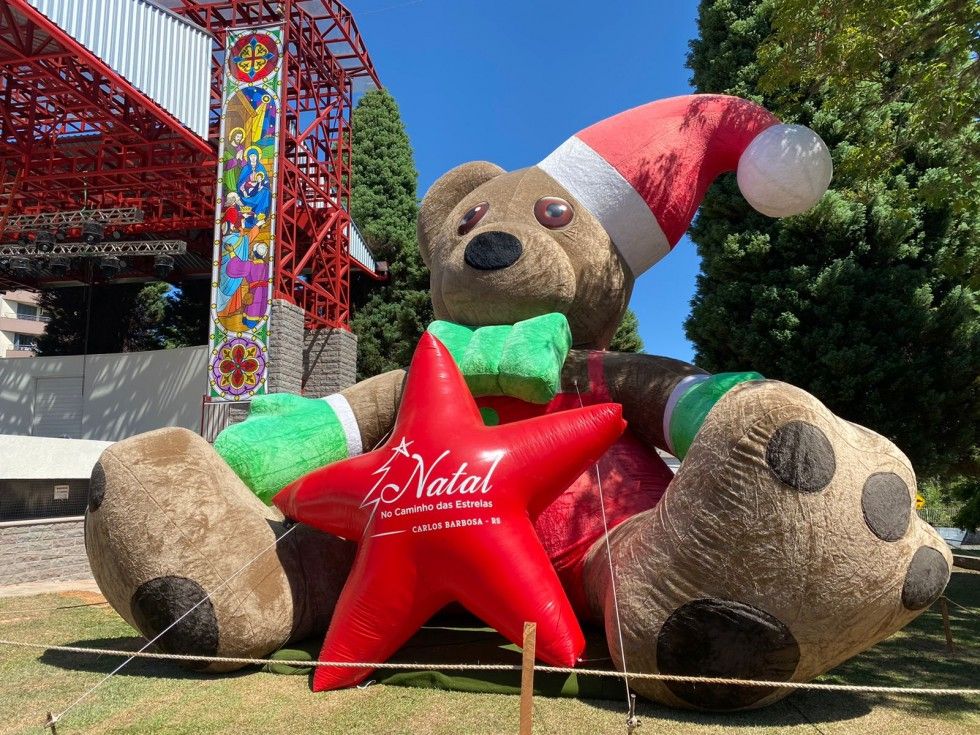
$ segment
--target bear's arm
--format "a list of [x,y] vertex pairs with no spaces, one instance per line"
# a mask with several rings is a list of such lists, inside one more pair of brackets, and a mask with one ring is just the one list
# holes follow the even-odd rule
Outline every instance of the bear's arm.
[[331,463],[372,450],[381,442],[393,426],[405,371],[395,370],[363,381],[338,393],[318,399],[287,393],[264,394],[253,399],[247,420],[228,427],[215,438],[214,448],[256,496],[267,503],[285,486],[307,473]]
[[[672,395],[685,378],[709,375],[702,370],[690,364],[671,358],[642,354],[580,350],[571,350],[565,362],[562,377],[562,390],[570,392],[590,390],[602,394],[603,383],[609,399],[622,405],[624,417],[633,433],[650,446],[674,453],[664,432],[664,417]],[[590,371],[589,361],[601,363],[601,371],[594,363]]]
[[367,452],[379,445],[393,427],[407,371],[399,368],[367,379],[339,392],[347,401],[355,418],[360,434],[363,451]]

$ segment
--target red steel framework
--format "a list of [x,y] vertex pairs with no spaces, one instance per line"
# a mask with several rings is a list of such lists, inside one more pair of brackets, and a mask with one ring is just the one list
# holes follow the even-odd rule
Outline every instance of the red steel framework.
[[0,241],[9,241],[21,234],[6,227],[7,216],[88,208],[139,207],[145,215],[142,222],[118,226],[120,234],[185,239],[198,264],[176,271],[175,278],[210,273],[213,230],[224,41],[228,29],[265,24],[281,24],[284,32],[284,60],[276,228],[275,296],[304,307],[307,328],[346,328],[349,317],[349,281],[352,268],[359,268],[373,278],[379,277],[351,259],[348,252],[350,180],[350,116],[355,81],[381,85],[351,12],[336,0],[156,0],[163,6],[199,25],[214,36],[209,140],[205,142],[23,0],[0,1]]

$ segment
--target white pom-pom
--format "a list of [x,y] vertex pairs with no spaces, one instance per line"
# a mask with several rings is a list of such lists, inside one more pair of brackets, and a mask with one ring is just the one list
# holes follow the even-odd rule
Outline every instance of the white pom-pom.
[[816,204],[826,191],[832,178],[833,168],[830,153],[825,143],[814,131],[802,125],[775,124],[755,137],[740,157],[737,170],[737,182],[742,195],[757,211],[772,217],[785,217],[801,213]]

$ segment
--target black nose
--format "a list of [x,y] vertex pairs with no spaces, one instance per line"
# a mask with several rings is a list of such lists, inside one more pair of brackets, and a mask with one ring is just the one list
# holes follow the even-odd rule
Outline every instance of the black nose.
[[508,233],[499,231],[489,231],[478,234],[465,247],[464,260],[470,266],[479,270],[496,270],[508,267],[517,261],[521,256],[523,249],[521,241],[516,237]]

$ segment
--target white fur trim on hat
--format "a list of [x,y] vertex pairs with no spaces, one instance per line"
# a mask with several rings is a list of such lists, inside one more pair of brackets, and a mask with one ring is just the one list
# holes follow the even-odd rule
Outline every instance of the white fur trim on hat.
[[650,208],[629,182],[611,165],[590,147],[574,135],[537,165],[558,182],[595,216],[609,235],[634,276],[638,276],[670,252],[669,243],[659,223]]

